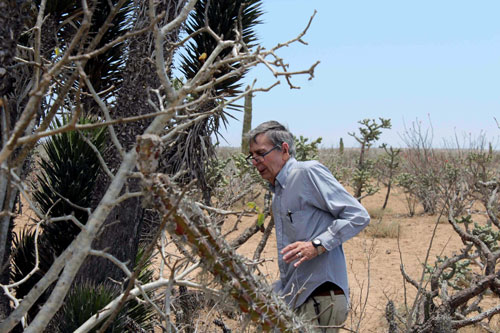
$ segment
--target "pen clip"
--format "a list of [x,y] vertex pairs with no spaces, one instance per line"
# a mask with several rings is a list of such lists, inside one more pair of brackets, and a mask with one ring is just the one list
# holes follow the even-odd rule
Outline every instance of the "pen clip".
[[292,214],[293,214],[289,209],[287,213],[287,214],[289,218],[291,223],[293,224]]

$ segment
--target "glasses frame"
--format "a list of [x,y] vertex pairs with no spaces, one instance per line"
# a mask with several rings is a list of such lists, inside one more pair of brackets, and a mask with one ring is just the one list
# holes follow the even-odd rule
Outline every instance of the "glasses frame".
[[263,161],[266,155],[270,154],[273,151],[277,149],[281,149],[281,145],[275,145],[274,147],[265,152],[261,154],[256,154],[255,158],[251,153],[245,158],[248,163],[251,164],[254,162],[257,163],[259,163]]

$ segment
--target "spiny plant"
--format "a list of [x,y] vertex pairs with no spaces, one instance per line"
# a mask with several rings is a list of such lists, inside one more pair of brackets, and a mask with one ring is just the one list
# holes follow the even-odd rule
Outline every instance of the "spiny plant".
[[413,175],[409,173],[403,172],[396,176],[396,181],[397,185],[403,188],[404,193],[408,211],[410,217],[414,216],[418,199],[415,193],[417,178]]
[[[61,57],[69,44],[69,39],[77,28],[82,25],[82,2],[73,0],[47,0],[45,9],[46,19],[45,25],[57,27],[53,33],[42,37],[53,49],[47,50],[54,61]],[[113,86],[118,87],[123,80],[123,69],[127,54],[123,50],[125,42],[117,43],[95,57],[90,58],[86,63],[84,70],[96,91],[100,91],[100,98],[110,101],[116,89],[108,89]],[[131,27],[130,20],[133,9],[134,1],[126,0],[117,12],[96,47],[100,48],[126,33]],[[118,0],[98,1],[92,4],[92,23],[89,27],[89,36],[96,36],[108,18],[112,7],[118,4]],[[95,103],[90,96],[82,96],[82,102],[86,107],[87,112],[95,114]],[[33,1],[38,8],[42,1]],[[84,44],[85,47],[93,39],[89,38]],[[61,81],[68,79],[61,75]]]
[[366,119],[357,122],[362,126],[359,129],[359,135],[353,132],[348,134],[356,139],[361,145],[359,158],[357,168],[353,176],[353,181],[355,193],[355,196],[360,202],[363,191],[369,194],[374,194],[377,190],[369,184],[372,174],[373,167],[373,162],[366,157],[368,151],[372,144],[377,141],[382,133],[382,129],[391,129],[391,120],[389,119],[379,118],[380,122],[379,124],[375,119]]
[[387,205],[391,190],[394,176],[397,168],[399,167],[401,149],[394,149],[393,147],[387,148],[387,144],[382,144],[381,147],[385,150],[386,155],[382,156],[382,161],[384,168],[388,174],[386,175],[387,179],[387,183],[385,185],[387,186],[387,190],[384,202],[382,208],[385,209]]
[[[252,105],[252,99],[253,97],[251,93],[249,93],[245,96],[244,109],[244,114],[242,130],[242,132],[241,153],[245,154],[245,155],[249,153],[249,143],[247,137],[247,133],[251,131],[252,115],[253,108]],[[247,86],[246,91],[250,90],[250,86]]]
[[231,160],[231,158],[222,159],[218,158],[213,158],[206,161],[205,169],[206,171],[206,181],[208,185],[212,188],[224,187],[228,185],[228,181],[226,175],[225,177],[224,171]]
[[[57,134],[43,144],[46,155],[39,164],[41,171],[37,174],[38,188],[33,192],[33,197],[41,212],[49,217],[56,217],[72,215],[84,225],[87,220],[87,213],[76,207],[89,207],[90,203],[92,190],[99,171],[100,165],[95,152],[81,136],[88,136],[88,140],[99,150],[103,150],[105,139],[105,129],[97,129],[80,133],[73,131]],[[54,222],[40,221],[41,231],[37,240],[35,236],[35,229],[26,229],[13,241],[14,253],[12,261],[11,277],[12,281],[19,281],[34,269],[36,256],[36,247],[38,248],[39,264],[39,269],[29,280],[17,287],[16,294],[18,298],[23,298],[47,271],[56,257],[60,255],[71,242],[80,230],[70,219]],[[69,120],[63,117],[62,121],[56,120],[52,127],[54,129],[66,124]],[[90,123],[90,118],[82,118],[79,123]],[[31,316],[36,310],[37,306],[32,307]],[[39,299],[39,304],[44,302],[43,297]]]
[[[500,183],[495,179],[486,183],[473,184],[468,189],[473,189],[473,195],[470,200],[477,202],[478,198],[484,207],[476,206],[480,212],[489,217],[485,222],[474,221],[471,214],[459,217],[452,200],[448,210],[448,221],[456,234],[461,238],[463,245],[459,252],[455,252],[448,257],[438,257],[433,266],[425,265],[423,270],[429,283],[418,282],[407,274],[403,266],[401,268],[405,280],[419,290],[409,313],[408,303],[404,303],[407,316],[402,320],[405,327],[405,332],[454,332],[462,327],[471,326],[484,327],[485,331],[492,332],[494,328],[489,325],[492,317],[500,313],[500,308],[494,303],[490,303],[486,296],[492,295],[492,299],[498,298],[500,291],[498,287],[498,264],[499,258],[500,222],[498,218],[498,191],[500,187]],[[386,317],[391,321],[395,318]]]
[[322,138],[320,137],[308,143],[309,139],[302,136],[298,137],[300,138],[294,137],[296,148],[296,153],[295,157],[298,161],[302,161],[313,160],[318,159],[319,144],[322,142]]
[[[466,259],[454,262],[448,265],[444,271],[440,274],[439,278],[439,282],[441,285],[443,280],[446,280],[449,286],[456,290],[462,290],[466,287],[470,285],[471,281],[471,273],[472,271],[470,267],[471,261],[472,260]],[[437,255],[435,262],[433,266],[429,265],[425,265],[425,271],[428,276],[432,275],[436,269],[451,259],[446,256],[442,257]]]
[[[55,217],[73,214],[84,225],[88,217],[86,211],[76,207],[89,207],[94,187],[100,168],[99,160],[93,148],[83,139],[85,135],[98,151],[103,151],[106,138],[105,127],[99,129],[83,132],[70,131],[56,135],[42,145],[47,157],[42,159],[40,163],[41,172],[37,174],[38,188],[33,192],[33,197],[43,213]],[[58,255],[68,246],[80,230],[72,221],[60,221],[42,224],[44,235],[51,244]],[[57,128],[66,124],[69,120],[65,118],[61,121],[57,118],[52,128]],[[81,118],[80,124],[91,123],[91,118]]]
[[[54,321],[57,331],[61,333],[68,333],[73,332],[91,317],[103,309],[106,305],[119,296],[121,291],[117,286],[109,284],[96,284],[91,281],[86,281],[78,284],[70,291],[61,310]],[[140,303],[134,299],[125,303],[112,323],[104,332],[108,333],[129,332],[148,332],[153,331],[153,323],[152,318],[154,314],[154,310],[144,302]],[[137,266],[146,252],[140,247],[135,261],[136,263],[135,269],[139,271],[137,280],[144,284],[153,281],[152,261],[149,257],[141,268]],[[102,324],[90,331],[97,332],[102,326]]]
[[[206,60],[218,46],[218,42],[210,33],[203,31],[197,34],[193,33],[208,26],[218,36],[224,40],[233,39],[240,39],[245,43],[246,47],[251,48],[256,45],[257,38],[255,30],[255,26],[260,22],[262,0],[222,0],[212,1],[202,0],[197,2],[186,24],[186,33],[193,34],[193,37],[181,54],[179,68],[183,75],[188,79],[194,78],[202,68]],[[197,183],[203,193],[205,203],[209,204],[213,190],[208,183],[206,177],[205,161],[212,159],[217,155],[211,140],[212,134],[219,136],[219,129],[227,124],[229,115],[224,109],[230,109],[241,111],[241,106],[231,104],[225,105],[227,99],[242,91],[240,80],[247,72],[242,70],[240,75],[236,75],[222,81],[214,87],[214,98],[198,106],[195,112],[201,113],[210,111],[219,106],[225,106],[208,118],[186,129],[186,134],[178,136],[173,143],[169,143],[171,147],[166,155],[167,173],[174,174],[181,170],[188,170],[182,181],[186,183],[193,179],[197,179]],[[207,81],[219,78],[242,65],[238,61],[213,70]],[[227,47],[218,55],[222,59],[232,52],[232,47]]]
[[[223,0],[213,1],[201,0],[196,3],[195,8],[187,23],[186,32],[190,34],[203,28],[208,24],[213,31],[224,40],[235,38],[237,29],[241,29],[241,37],[249,49],[256,45],[257,37],[254,27],[262,22],[259,19],[262,14],[261,6],[262,0]],[[203,32],[193,36],[193,41],[187,46],[185,54],[181,54],[181,64],[180,69],[187,79],[195,76],[203,65],[206,58],[214,51],[217,46],[217,42],[208,32]],[[215,87],[218,93],[224,92],[224,96],[231,96],[238,91],[241,86],[238,82],[244,73],[239,77],[233,77],[225,80]],[[229,71],[231,66],[238,68],[241,64],[235,63],[221,69],[213,76],[220,77]],[[232,48],[228,47],[221,53],[220,57],[223,58],[231,52]]]

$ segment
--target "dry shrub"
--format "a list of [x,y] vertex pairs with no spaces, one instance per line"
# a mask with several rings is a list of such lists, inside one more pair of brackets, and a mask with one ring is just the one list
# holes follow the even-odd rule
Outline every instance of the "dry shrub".
[[376,220],[372,220],[372,221],[365,230],[365,234],[371,237],[380,238],[397,238],[399,231],[399,223],[394,220],[385,220],[382,218]]
[[393,212],[389,209],[375,208],[367,208],[367,210],[372,220],[372,221],[377,220],[383,219],[384,215],[392,213]]

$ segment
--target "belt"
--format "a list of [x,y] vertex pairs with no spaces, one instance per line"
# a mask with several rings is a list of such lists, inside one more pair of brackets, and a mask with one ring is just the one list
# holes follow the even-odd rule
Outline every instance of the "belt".
[[335,284],[328,282],[321,285],[317,288],[311,293],[310,297],[323,296],[330,296],[330,293],[332,290],[334,295],[343,295],[344,291],[339,287]]

